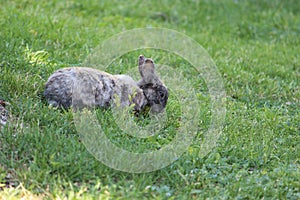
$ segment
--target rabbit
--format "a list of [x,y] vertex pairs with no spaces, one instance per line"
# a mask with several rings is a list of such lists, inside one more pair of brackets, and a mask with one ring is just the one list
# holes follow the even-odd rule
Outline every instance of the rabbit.
[[[72,105],[78,107],[86,107],[91,106],[107,108],[107,107],[111,106],[117,102],[122,106],[129,106],[134,104],[134,111],[138,113],[143,110],[149,105],[151,112],[161,112],[166,105],[168,94],[166,87],[157,80],[158,78],[156,74],[154,75],[155,71],[152,72],[145,69],[146,60],[144,56],[139,56],[139,69],[141,76],[141,80],[137,83],[129,75],[113,75],[93,68],[83,67],[74,67],[59,69],[51,75],[45,85],[44,96],[48,103],[54,107],[69,109]],[[153,83],[158,83],[154,87]]]

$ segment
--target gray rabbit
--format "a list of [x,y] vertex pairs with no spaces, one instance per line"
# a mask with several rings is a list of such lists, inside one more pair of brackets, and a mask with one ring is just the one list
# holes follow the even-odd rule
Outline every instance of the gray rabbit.
[[75,107],[87,107],[89,106],[102,107],[106,108],[115,104],[119,104],[122,106],[129,106],[133,104],[134,111],[138,113],[149,107],[152,112],[157,113],[162,112],[166,106],[168,98],[168,90],[155,73],[155,65],[152,60],[141,55],[138,62],[139,64],[138,68],[141,75],[141,79],[139,82],[135,82],[130,76],[124,75],[113,75],[93,68],[81,67],[74,67],[59,69],[50,76],[45,86],[44,95],[49,104],[55,107],[64,108],[66,109],[72,106]]

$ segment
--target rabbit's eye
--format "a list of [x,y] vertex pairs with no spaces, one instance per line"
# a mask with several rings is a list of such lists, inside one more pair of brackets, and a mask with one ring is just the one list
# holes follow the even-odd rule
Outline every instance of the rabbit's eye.
[[158,93],[161,98],[164,98],[165,94],[164,92],[160,91]]

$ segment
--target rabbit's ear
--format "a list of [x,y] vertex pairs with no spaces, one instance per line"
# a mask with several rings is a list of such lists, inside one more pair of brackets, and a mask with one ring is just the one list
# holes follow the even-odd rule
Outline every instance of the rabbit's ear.
[[143,65],[145,61],[145,57],[142,55],[140,55],[138,60],[138,64],[139,66]]
[[143,78],[144,80],[148,80],[145,82],[150,83],[148,82],[154,83],[156,76],[155,71],[155,66],[154,62],[150,59],[146,59],[144,64],[142,68]]
[[145,57],[142,55],[140,55],[138,61],[138,69],[141,76],[142,78],[143,76],[142,69],[145,62]]
[[143,74],[145,77],[146,78],[152,78],[155,74],[155,66],[153,62],[149,63],[151,62],[148,62],[144,64],[143,70]]

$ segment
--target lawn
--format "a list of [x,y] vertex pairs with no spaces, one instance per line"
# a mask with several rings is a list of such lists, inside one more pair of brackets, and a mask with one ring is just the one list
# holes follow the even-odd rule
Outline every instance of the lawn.
[[[0,199],[42,199],[200,199],[300,199],[300,20],[300,0],[253,0],[245,1],[241,0],[145,1],[100,1],[92,0],[64,1],[2,0],[0,8],[0,98],[6,100],[9,104],[7,108],[10,114],[10,121],[0,133]],[[161,169],[145,173],[128,173],[111,168],[96,159],[85,146],[74,122],[74,116],[71,110],[59,110],[49,107],[43,97],[44,85],[50,75],[57,69],[69,66],[81,66],[86,63],[86,59],[104,41],[119,33],[136,28],[150,28],[153,27],[175,30],[191,38],[204,48],[216,65],[220,77],[224,85],[226,96],[224,103],[226,110],[225,120],[221,125],[222,132],[215,146],[203,156],[200,147],[213,117],[211,98],[207,80],[194,70],[189,62],[176,54],[157,49],[139,49],[129,52],[114,60],[106,70],[111,73],[126,73],[131,70],[136,70],[138,54],[143,54],[154,59],[156,63],[166,63],[173,68],[170,73],[187,81],[195,97],[191,101],[198,102],[199,114],[194,125],[197,129],[192,143],[176,161]],[[103,125],[106,136],[117,145],[126,150],[140,153],[158,150],[171,143],[182,125],[184,106],[194,110],[177,96],[186,90],[175,91],[169,83],[170,95],[166,110],[167,118],[159,134],[146,138],[138,138],[123,133],[115,122],[110,110],[96,110],[97,116]],[[135,119],[137,124],[144,127],[152,121],[146,116]],[[183,41],[173,41],[179,44]]]

